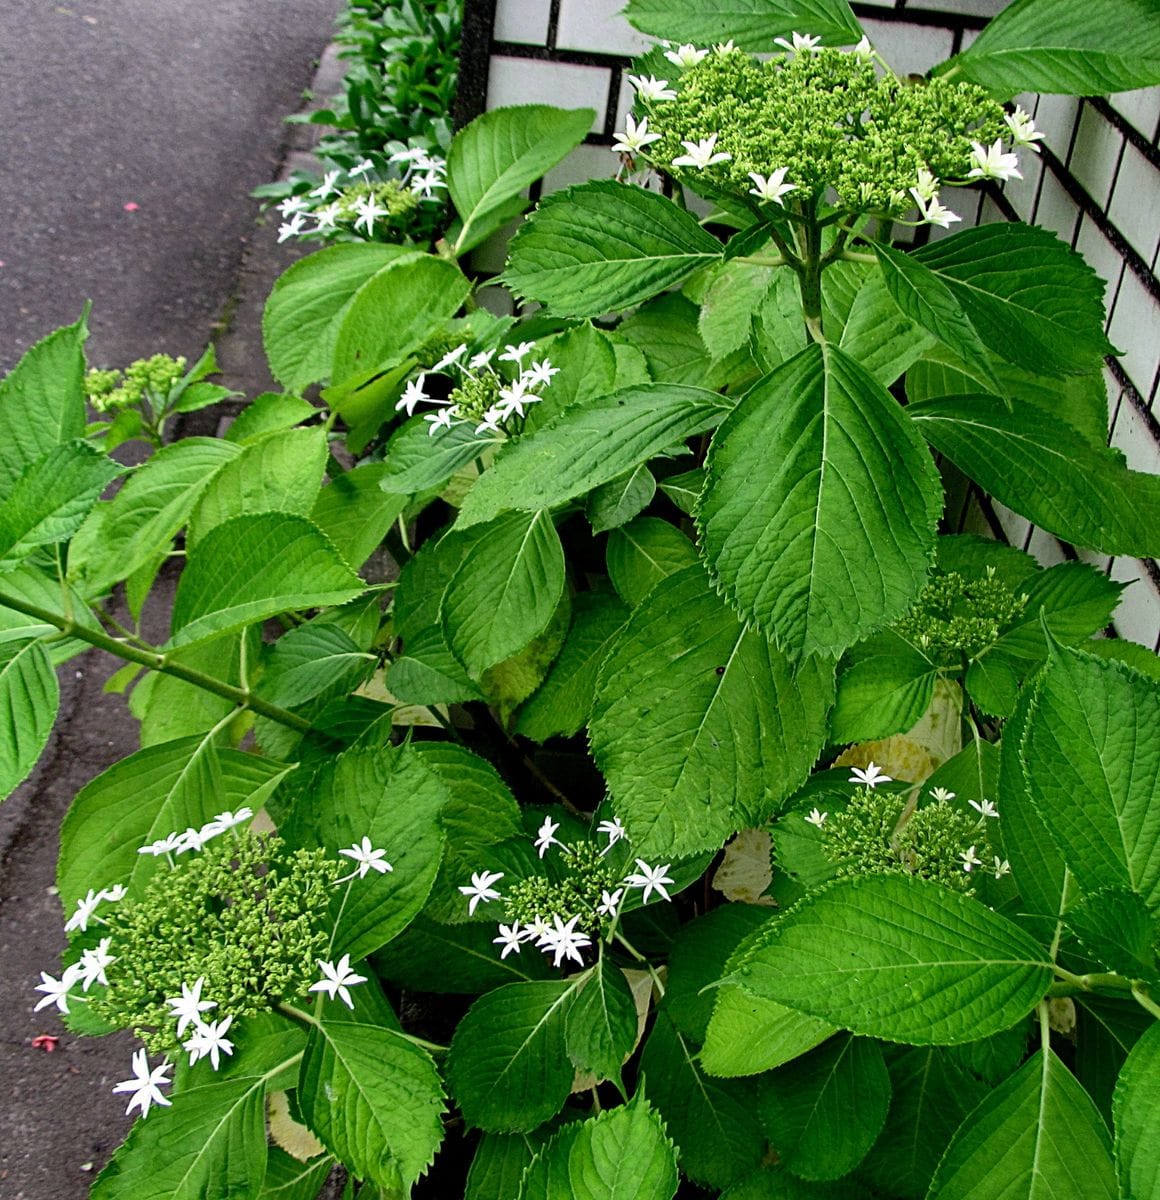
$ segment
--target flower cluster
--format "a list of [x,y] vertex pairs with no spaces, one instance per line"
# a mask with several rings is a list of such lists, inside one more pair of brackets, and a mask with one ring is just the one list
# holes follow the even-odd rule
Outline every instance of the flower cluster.
[[155,410],[163,406],[164,400],[184,376],[187,364],[185,357],[173,357],[163,354],[156,354],[146,359],[135,360],[124,371],[113,369],[92,369],[85,374],[85,390],[88,401],[95,410],[103,414],[116,413],[139,405],[147,399]]
[[951,804],[956,794],[938,786],[929,791],[926,804],[908,804],[905,793],[876,791],[878,784],[892,781],[871,763],[865,771],[855,768],[850,781],[861,785],[844,810],[831,814],[814,808],[804,819],[823,833],[823,849],[841,876],[880,873],[915,875],[972,894],[973,873],[978,869],[992,873],[997,880],[1010,872],[1009,863],[994,853],[988,841],[987,824],[1000,816],[991,800],[967,800],[976,817]]
[[639,889],[646,904],[655,893],[666,901],[671,899],[666,887],[675,881],[668,875],[671,864],[651,866],[640,858],[635,859],[636,870],[625,873],[612,865],[607,855],[627,834],[619,818],[600,821],[595,832],[608,838],[602,849],[589,840],[568,845],[556,838],[560,823],[547,816],[539,828],[534,843],[542,859],[552,846],[559,849],[565,874],[558,882],[540,875],[519,880],[504,895],[494,886],[504,877],[502,872],[481,871],[472,875],[471,883],[458,888],[468,898],[471,915],[480,903],[503,901],[506,921],[499,924],[495,944],[502,947],[501,959],[518,952],[528,942],[552,957],[557,968],[567,959],[583,965],[581,952],[604,927],[615,928],[628,889]]
[[938,78],[918,84],[898,79],[865,39],[850,51],[820,48],[818,38],[795,33],[791,39],[775,39],[781,51],[762,63],[727,43],[710,51],[685,44],[664,54],[674,69],[673,79],[631,74],[639,118],[630,115],[612,148],[624,156],[640,155],[663,172],[695,178],[699,190],[727,192],[779,207],[807,206],[836,195],[839,208],[897,219],[918,206],[919,222],[947,226],[960,219],[939,202],[940,186],[1020,177],[1016,149],[1035,149],[1041,135],[1021,108],[1010,115],[975,84]]
[[907,641],[919,647],[941,665],[958,666],[963,655],[973,659],[996,641],[1004,627],[1021,615],[1028,601],[1027,594],[1017,595],[997,576],[993,567],[988,567],[984,577],[970,580],[953,571],[937,575],[922,590],[909,612],[892,627]]
[[379,179],[375,164],[367,158],[346,171],[339,169],[328,171],[320,182],[310,190],[291,195],[277,206],[282,218],[278,234],[279,243],[292,238],[321,238],[325,240],[358,240],[395,242],[402,241],[418,208],[425,203],[441,207],[444,201],[439,193],[446,191],[446,162],[423,147],[405,147],[388,156],[388,163],[402,174]]
[[[485,350],[467,359],[468,345],[460,344],[406,385],[396,408],[411,417],[419,403],[435,405],[437,411],[423,414],[430,436],[455,425],[472,424],[477,434],[505,435],[520,428],[529,407],[543,400],[536,390],[548,387],[558,371],[546,357],[525,367],[523,363],[535,350],[535,342],[524,342],[517,345],[508,345],[501,351]],[[458,380],[445,399],[426,391],[427,376],[440,373],[451,375]],[[510,364],[512,371],[501,370],[500,364]]]

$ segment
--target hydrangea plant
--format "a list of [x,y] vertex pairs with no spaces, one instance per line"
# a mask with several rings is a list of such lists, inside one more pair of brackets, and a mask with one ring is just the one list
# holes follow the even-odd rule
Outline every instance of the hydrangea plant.
[[[264,346],[280,387],[246,406],[223,438],[169,441],[129,473],[110,460],[83,407],[117,381],[85,382],[84,319],[33,347],[0,389],[7,456],[0,474],[0,692],[8,717],[0,780],[9,791],[31,770],[56,717],[56,665],[92,645],[119,656],[144,747],[86,785],[65,819],[58,879],[70,949],[30,994],[80,1032],[133,1029],[142,1043],[117,1090],[138,1118],[92,1189],[97,1199],[314,1197],[340,1171],[350,1196],[462,1195],[473,1200],[695,1196],[1102,1197],[1153,1195],[1157,1175],[1160,673],[1150,652],[1103,634],[1123,587],[1079,560],[1044,569],[1024,552],[960,531],[946,500],[971,484],[1070,544],[1110,554],[1158,555],[1160,488],[1107,447],[1102,281],[1050,232],[1016,223],[957,230],[951,189],[998,187],[1035,153],[1040,134],[1011,96],[1126,89],[1160,80],[1154,14],[1137,0],[1018,0],[963,53],[925,79],[899,78],[873,49],[844,0],[739,7],[632,0],[629,18],[665,42],[633,64],[634,109],[614,143],[609,177],[547,196],[518,228],[501,279],[469,278],[462,259],[526,208],[523,191],[585,138],[594,114],[533,106],[487,113],[453,139],[444,175],[456,216],[429,252],[376,239],[386,181],[352,185],[367,236],[326,246],[285,272],[265,308]],[[178,576],[168,641],[146,641],[139,615],[160,570]],[[180,364],[145,366],[143,393],[172,396]]]

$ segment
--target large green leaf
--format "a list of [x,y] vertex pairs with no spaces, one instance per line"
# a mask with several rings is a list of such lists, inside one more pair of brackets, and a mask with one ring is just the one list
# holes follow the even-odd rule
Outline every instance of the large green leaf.
[[371,1024],[323,1019],[311,1030],[301,1068],[297,1093],[305,1121],[322,1142],[362,1180],[374,1183],[386,1191],[407,1191],[429,1166],[443,1137],[441,1117],[445,1104],[439,1076],[430,1055],[391,1029]]
[[1006,98],[1025,91],[1087,96],[1130,90],[1160,83],[1160,9],[1155,0],[1102,0],[1096,5],[1083,0],[1018,0],[997,16],[965,53],[952,60],[944,70],[948,77],[959,74]]
[[653,499],[656,489],[656,481],[646,465],[642,464],[596,488],[589,495],[585,508],[586,515],[594,533],[606,532],[623,525],[638,515]]
[[629,1104],[600,1114],[576,1128],[569,1128],[542,1148],[526,1176],[518,1200],[672,1200],[679,1182],[675,1150],[659,1117],[639,1093]]
[[1112,450],[1093,447],[1068,426],[1045,421],[1037,410],[1010,410],[995,396],[981,394],[928,400],[909,406],[907,411],[928,441],[995,499],[1022,514],[1042,528],[1074,544],[1115,554],[1160,555],[1160,477],[1129,470]]
[[795,655],[838,652],[906,610],[923,582],[934,547],[935,527],[943,502],[936,468],[917,431],[889,393],[856,363],[834,347],[812,345],[753,388],[721,426],[710,451],[706,486],[696,515],[711,572],[735,607]]
[[120,883],[134,887],[152,873],[158,860],[138,853],[138,847],[192,826],[196,828],[224,809],[260,808],[288,769],[282,763],[228,749],[217,749],[209,738],[197,736],[150,747],[124,758],[93,779],[78,793],[63,822],[57,880],[62,903],[68,911],[88,890]]
[[111,501],[98,505],[85,520],[70,544],[69,577],[88,594],[99,595],[113,584],[169,551],[172,539],[185,524],[203,489],[209,484],[218,470],[241,453],[240,447],[212,438],[186,438],[160,449],[130,474]]
[[448,644],[473,677],[519,652],[549,625],[563,591],[565,575],[564,551],[549,512],[544,510],[534,513],[510,513],[488,524],[485,536],[476,539],[449,583],[441,605],[441,619]]
[[1055,645],[1045,671],[1039,677],[1021,745],[1028,790],[1040,816],[1084,891],[1120,885],[1140,893],[1153,911],[1160,907],[1160,686],[1120,664]]
[[717,848],[730,832],[769,819],[778,804],[804,779],[822,746],[832,691],[832,663],[808,657],[796,667],[757,631],[744,625],[712,590],[700,565],[679,572],[652,589],[611,648],[599,674],[590,734],[594,756],[606,777],[616,812],[625,820],[636,851],[643,856],[676,856]]
[[307,519],[292,514],[262,514],[237,517],[213,529],[190,554],[177,589],[173,612],[171,645],[184,645],[269,618],[281,612],[345,603],[365,590],[361,580],[348,568],[326,537]]
[[316,1200],[334,1165],[332,1157],[325,1155],[306,1162],[301,1162],[276,1146],[272,1145],[268,1149],[267,1167],[262,1189],[257,1200]]
[[333,543],[345,562],[357,569],[373,554],[406,507],[407,497],[388,494],[382,486],[387,467],[384,463],[370,462],[335,476],[319,493],[309,514],[310,519]]
[[863,34],[847,0],[687,0],[677,8],[663,0],[630,0],[624,15],[637,28],[656,37],[707,45],[731,39],[743,48],[751,51],[768,52],[774,39],[798,31],[822,37],[826,44],[845,45],[855,43]]
[[456,1029],[446,1063],[446,1078],[467,1123],[490,1132],[530,1131],[558,1112],[570,1093],[574,1071],[566,1052],[565,1031],[567,1012],[583,976],[572,979],[508,984],[478,998]]
[[624,974],[608,957],[602,955],[589,977],[570,1006],[566,1020],[566,1045],[568,1056],[577,1070],[594,1076],[596,1080],[611,1080],[620,1087],[621,1066],[635,1045],[638,1025],[635,1001]]
[[513,239],[504,280],[518,297],[542,302],[556,315],[586,317],[633,306],[661,292],[721,256],[722,247],[691,215],[667,198],[641,188],[607,180],[582,184],[555,193],[542,202]]
[[267,1158],[263,1075],[221,1080],[180,1092],[170,1107],[160,1108],[146,1119],[136,1121],[128,1137],[92,1185],[92,1200],[204,1200],[209,1197],[252,1200],[258,1196],[264,1180]]
[[265,698],[282,707],[294,707],[327,692],[347,694],[367,678],[377,660],[376,655],[362,651],[347,633],[333,626],[306,624],[289,631],[274,644],[257,690]]
[[13,566],[37,547],[67,541],[78,528],[107,485],[121,473],[122,467],[83,441],[71,441],[52,448],[16,482],[7,498],[0,506],[0,567]]
[[891,298],[882,273],[875,270],[857,291],[841,334],[840,348],[885,386],[889,386],[935,344],[935,338],[906,316]]
[[448,152],[447,173],[449,192],[464,225],[455,241],[455,253],[460,256],[475,247],[508,219],[508,202],[557,163],[585,138],[596,113],[590,109],[565,110],[544,105],[526,105],[490,110],[466,126],[455,137]]
[[760,1112],[780,1162],[796,1175],[813,1180],[832,1180],[845,1175],[860,1162],[883,1129],[891,1096],[891,1083],[878,1042],[841,1033],[808,1054],[764,1077],[760,1097]]
[[1000,1195],[1013,1200],[1114,1200],[1117,1194],[1107,1128],[1087,1093],[1050,1048],[1043,1048],[1002,1084],[995,1088],[964,1121],[940,1162],[928,1194],[929,1200],[989,1200]]
[[222,435],[227,442],[244,445],[271,433],[296,426],[318,414],[319,410],[311,403],[296,395],[288,393],[268,392],[259,395],[240,412]]
[[729,411],[732,401],[705,389],[669,384],[645,384],[622,389],[571,407],[536,432],[511,445],[468,493],[460,513],[459,526],[487,521],[506,509],[535,510],[557,506],[617,477],[693,435],[715,427]]
[[82,436],[85,428],[84,344],[88,336],[87,310],[76,323],[51,333],[27,351],[9,374],[0,383],[0,444],[5,448],[0,460],[0,499],[6,498],[21,475],[57,445]]
[[433,426],[419,415],[402,425],[392,436],[385,451],[385,469],[380,486],[386,493],[407,496],[429,489],[442,487],[457,471],[504,443],[504,439],[493,434],[475,432],[475,427],[469,422],[433,434]]
[[1154,1196],[1160,1192],[1160,1025],[1153,1024],[1134,1046],[1123,1067],[1116,1088],[1113,1103],[1115,1135],[1115,1162],[1122,1195],[1131,1198]]
[[843,879],[813,894],[759,936],[730,978],[745,988],[856,1033],[919,1045],[964,1043],[1006,1029],[1027,1014],[1047,989],[1052,970],[1039,946],[1023,930],[978,901],[919,878],[885,875]]
[[540,429],[572,404],[580,404],[617,389],[617,356],[614,343],[606,332],[586,321],[539,345],[558,371],[540,404],[532,405],[524,426],[524,434]]
[[42,642],[34,641],[0,643],[0,727],[6,731],[0,743],[0,800],[8,796],[26,777],[35,765],[46,744],[55,722],[59,705],[59,689],[55,669],[47,648]]
[[708,1074],[730,1077],[756,1075],[790,1062],[809,1051],[834,1033],[833,1025],[733,985],[725,984],[714,989],[715,1001],[700,1058],[701,1065]]
[[273,376],[286,387],[298,391],[329,377],[335,341],[350,301],[361,286],[390,263],[413,250],[406,247],[373,243],[352,243],[327,247],[298,261],[279,277],[265,306],[262,323],[263,343]]
[[675,526],[660,518],[647,516],[637,518],[611,533],[606,548],[606,560],[609,576],[618,594],[631,607],[636,607],[655,586],[668,576],[699,561],[696,549],[688,537]]
[[331,379],[336,385],[398,364],[451,318],[469,293],[471,283],[453,263],[428,255],[399,258],[366,281],[356,292],[342,316],[335,342]]
[[645,361],[649,374],[654,381],[699,386],[703,386],[710,361],[698,329],[699,309],[688,298],[678,292],[667,292],[646,303],[619,324],[616,332],[618,339],[639,351]]
[[939,673],[938,666],[917,646],[911,644],[891,630],[883,630],[847,653],[839,667],[835,704],[830,720],[830,735],[834,744],[876,739],[907,731],[916,724],[931,703]]
[[1068,908],[1066,925],[1077,937],[1087,953],[1108,969],[1130,979],[1142,979],[1154,983],[1160,981],[1157,969],[1156,933],[1160,932],[1142,896],[1123,887],[1102,889],[1088,895]]

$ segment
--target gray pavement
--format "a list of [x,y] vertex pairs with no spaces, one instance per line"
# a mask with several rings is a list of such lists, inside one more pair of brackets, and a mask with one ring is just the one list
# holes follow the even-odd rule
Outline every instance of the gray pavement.
[[[55,4],[49,0],[2,0],[0,18],[0,373],[11,367],[28,344],[77,316],[86,297],[94,300],[88,356],[94,364],[115,365],[158,351],[193,355],[215,337],[227,384],[252,396],[269,385],[260,353],[259,309],[271,282],[301,251],[276,245],[272,226],[258,227],[250,187],[276,177],[302,134],[292,136],[281,118],[298,107],[332,31],[340,0],[111,0]],[[62,708],[57,730],[34,776],[0,807],[0,1200],[82,1200],[95,1174],[130,1126],[110,1084],[126,1077],[131,1042],[126,1038],[83,1039],[70,1036],[51,1009],[32,1014],[38,970],[53,971],[64,942],[59,904],[52,892],[58,825],[73,795],[86,781],[136,748],[136,727],[120,698],[103,695],[102,684],[116,664],[88,655],[62,668]],[[54,1053],[31,1046],[40,1033],[60,1036]],[[164,597],[152,613],[156,635],[164,637]],[[315,86],[325,92],[336,82],[332,68]],[[206,413],[196,432],[213,432],[213,418]]]

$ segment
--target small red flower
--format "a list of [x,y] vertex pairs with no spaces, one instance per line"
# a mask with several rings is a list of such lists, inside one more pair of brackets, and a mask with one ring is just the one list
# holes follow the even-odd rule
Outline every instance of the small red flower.
[[123,205],[123,210],[130,213],[138,211],[140,206],[135,202],[128,202]]
[[51,1053],[57,1050],[59,1046],[59,1037],[54,1035],[39,1035],[31,1039],[31,1047]]

